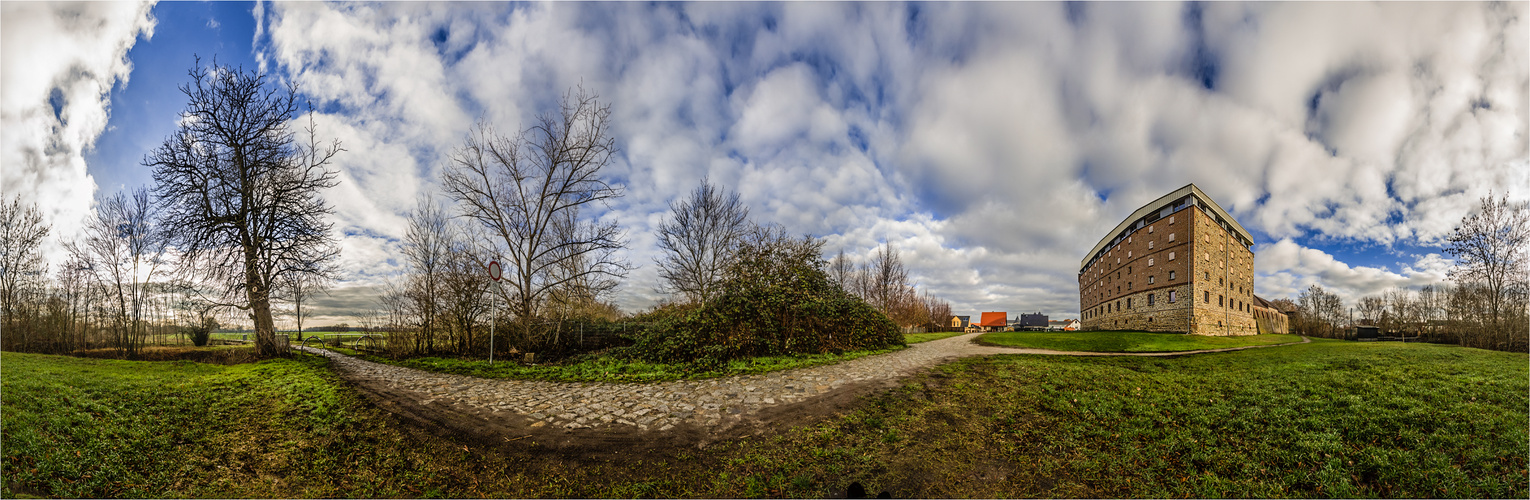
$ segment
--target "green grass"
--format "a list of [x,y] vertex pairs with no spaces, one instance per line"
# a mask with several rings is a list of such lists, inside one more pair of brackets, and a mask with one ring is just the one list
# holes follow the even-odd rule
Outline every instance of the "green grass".
[[981,342],[1004,346],[1067,351],[1106,352],[1170,352],[1280,344],[1301,342],[1301,337],[1296,335],[1263,335],[1223,337],[1131,331],[1094,331],[1090,332],[997,332],[985,334],[977,339]]
[[905,334],[904,337],[907,344],[912,344],[948,338],[965,334],[967,332],[934,332],[932,333],[919,333]]
[[772,430],[765,435],[635,457],[613,448],[610,455],[566,457],[528,443],[524,452],[456,442],[399,423],[365,402],[317,358],[304,357],[236,366],[112,361],[7,353],[0,355],[3,496],[38,495],[74,497],[818,497],[841,496],[851,480],[904,497],[1530,497],[1526,468],[1530,450],[1530,358],[1519,354],[1426,344],[1357,343],[1316,339],[1312,344],[1175,358],[1010,355],[967,359],[944,365],[812,425]]
[[[839,354],[810,354],[786,356],[769,356],[730,361],[725,368],[708,370],[688,364],[655,363],[598,355],[583,356],[549,364],[523,364],[514,360],[498,360],[491,366],[486,359],[474,359],[451,357],[420,357],[394,360],[385,356],[363,355],[359,357],[371,361],[433,372],[467,375],[484,378],[558,381],[563,382],[655,382],[685,379],[701,379],[761,373],[832,364],[867,356],[887,353],[903,349],[903,345],[889,348],[847,352]],[[347,350],[339,351],[354,355],[354,351]]]

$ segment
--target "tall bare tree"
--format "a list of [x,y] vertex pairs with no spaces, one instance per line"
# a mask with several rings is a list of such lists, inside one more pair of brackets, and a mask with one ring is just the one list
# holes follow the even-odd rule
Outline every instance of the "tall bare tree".
[[1456,257],[1456,265],[1448,275],[1460,285],[1480,291],[1484,305],[1481,326],[1497,342],[1500,338],[1505,349],[1522,342],[1525,330],[1516,327],[1525,315],[1526,296],[1530,294],[1530,202],[1510,203],[1506,195],[1495,199],[1491,194],[1482,198],[1476,212],[1464,218],[1450,237],[1446,252]]
[[742,204],[738,193],[723,191],[703,177],[700,185],[685,199],[670,203],[670,217],[661,223],[657,230],[658,243],[665,256],[657,262],[659,273],[671,292],[680,294],[692,302],[704,302],[716,294],[726,266],[738,241],[748,228],[748,209]]
[[83,238],[66,246],[74,258],[93,271],[95,278],[106,286],[115,310],[113,321],[117,330],[116,344],[130,357],[137,356],[147,332],[141,320],[144,306],[150,292],[147,285],[160,276],[167,266],[165,258],[168,233],[159,227],[158,211],[147,190],[139,189],[130,196],[120,193],[100,199],[93,215],[88,217]]
[[889,242],[878,248],[864,269],[866,282],[864,298],[872,305],[885,313],[889,313],[904,299],[906,294],[911,294],[910,286],[908,282],[908,271],[901,259],[900,252]]
[[624,277],[631,267],[615,255],[625,244],[623,232],[615,220],[602,221],[583,209],[601,206],[624,194],[624,189],[601,178],[601,170],[612,161],[617,149],[609,132],[610,107],[599,102],[597,97],[582,90],[564,95],[557,113],[543,113],[531,126],[508,138],[481,124],[453,154],[442,176],[447,193],[458,203],[463,215],[478,222],[493,236],[506,276],[507,303],[527,340],[539,342],[532,330],[535,320],[539,318],[550,293],[582,280],[597,282]]
[[855,273],[855,264],[848,258],[843,249],[841,249],[834,258],[829,260],[827,272],[831,279],[843,289],[847,291],[852,291],[852,285],[851,281],[854,277]]
[[333,281],[332,277],[335,273],[333,266],[329,266],[321,273],[291,272],[279,276],[276,285],[276,292],[278,296],[292,302],[294,307],[294,317],[299,338],[302,334],[304,313],[303,306],[307,300],[318,294],[327,294]]
[[24,346],[27,329],[14,329],[18,306],[22,304],[31,291],[40,287],[46,272],[46,265],[41,252],[41,244],[50,229],[34,205],[23,206],[18,196],[0,204],[0,312],[3,316],[3,327],[7,336],[16,337],[18,332]]
[[408,296],[420,321],[420,334],[417,339],[418,349],[427,352],[434,351],[438,325],[437,316],[441,306],[441,292],[443,276],[455,238],[454,229],[447,211],[428,195],[418,199],[416,210],[410,214],[408,228],[401,248],[411,268],[410,282],[405,285],[409,290]]
[[165,210],[165,224],[176,228],[173,244],[184,257],[182,269],[190,277],[220,288],[221,303],[249,312],[253,321],[258,355],[269,356],[281,353],[275,339],[271,301],[278,276],[326,273],[326,264],[338,257],[338,250],[325,217],[333,211],[320,196],[321,191],[337,184],[336,173],[328,168],[331,159],[342,149],[337,141],[320,147],[311,114],[306,130],[308,139],[300,145],[290,126],[300,108],[295,85],[280,87],[267,81],[265,75],[216,64],[210,69],[201,66],[199,60],[189,72],[192,82],[179,88],[189,98],[177,131],[146,157],[143,164],[153,168],[156,192]]

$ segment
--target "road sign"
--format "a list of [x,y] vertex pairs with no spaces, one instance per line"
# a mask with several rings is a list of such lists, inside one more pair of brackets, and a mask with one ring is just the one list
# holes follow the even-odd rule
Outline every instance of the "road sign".
[[489,270],[490,276],[493,280],[498,281],[501,279],[502,273],[501,266],[495,261],[491,261],[489,264]]

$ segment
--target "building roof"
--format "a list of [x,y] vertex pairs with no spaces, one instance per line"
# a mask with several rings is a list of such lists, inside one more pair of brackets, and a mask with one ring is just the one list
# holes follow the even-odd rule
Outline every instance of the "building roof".
[[1226,221],[1233,231],[1251,244],[1253,238],[1243,227],[1213,200],[1196,186],[1192,183],[1169,193],[1143,206],[1135,211],[1104,236],[1085,256],[1081,261],[1080,268],[1081,273],[1100,252],[1111,244],[1113,238],[1124,233],[1128,228],[1142,218],[1168,207],[1185,196],[1192,194],[1206,203],[1206,207]]
[[1007,326],[1007,312],[983,312],[981,315],[981,320],[978,326],[990,327],[988,326],[1000,327]]

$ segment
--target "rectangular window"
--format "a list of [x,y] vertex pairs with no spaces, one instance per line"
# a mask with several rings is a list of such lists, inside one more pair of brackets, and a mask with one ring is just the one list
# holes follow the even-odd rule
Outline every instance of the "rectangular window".
[[1170,289],[1169,294],[1169,302],[1173,304],[1176,300],[1176,291]]
[[1149,249],[1153,249],[1155,245],[1154,244],[1155,242],[1153,241],[1149,241],[1148,246]]
[[1154,266],[1155,264],[1155,259],[1153,258],[1149,258],[1148,265],[1150,266]]
[[1169,280],[1174,280],[1176,276],[1176,272],[1171,270],[1170,272],[1169,270]]
[[1175,216],[1171,215],[1169,219],[1169,223],[1170,225],[1174,224],[1175,220]]
[[1154,294],[1149,293],[1147,297],[1147,305],[1151,307],[1155,305],[1155,298]]
[[1204,293],[1204,302],[1209,304],[1209,291],[1205,292]]
[[1132,299],[1131,298],[1127,298],[1126,301],[1126,306],[1128,309],[1132,308],[1131,301],[1132,303]]
[[1168,257],[1169,260],[1174,260],[1175,258],[1175,252],[1169,252]]
[[1223,307],[1224,305],[1224,297],[1221,295],[1219,295],[1219,302],[1218,300],[1219,307]]
[[1154,232],[1154,226],[1149,225],[1148,231],[1150,234]]
[[1170,233],[1169,238],[1168,236],[1168,241],[1172,242],[1175,241],[1175,233]]

